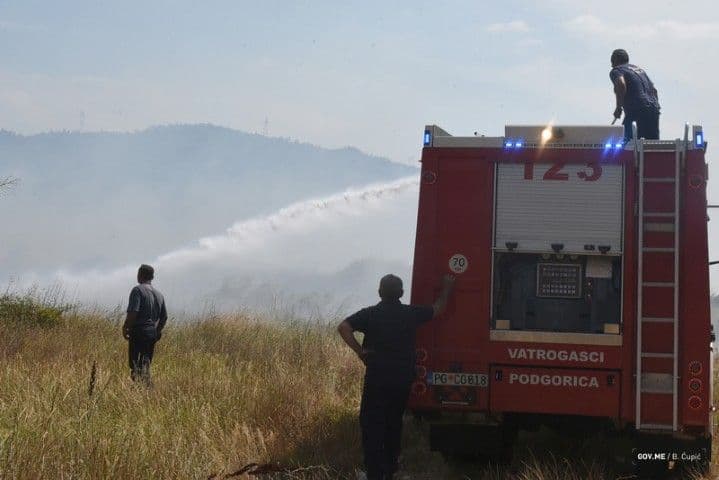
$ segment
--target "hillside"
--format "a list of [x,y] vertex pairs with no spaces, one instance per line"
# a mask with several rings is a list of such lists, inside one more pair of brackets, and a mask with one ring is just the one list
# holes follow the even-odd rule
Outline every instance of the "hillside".
[[221,231],[238,220],[270,212],[295,201],[341,191],[350,186],[387,181],[415,173],[415,168],[365,154],[353,148],[327,149],[282,138],[270,138],[209,125],[159,126],[135,133],[52,133],[29,136],[0,132],[0,177],[13,176],[20,178],[20,184],[0,202],[0,218],[13,229],[3,231],[0,255],[0,279],[27,271],[49,271],[59,268],[87,270],[114,267],[143,258],[151,258],[194,241],[199,237]]

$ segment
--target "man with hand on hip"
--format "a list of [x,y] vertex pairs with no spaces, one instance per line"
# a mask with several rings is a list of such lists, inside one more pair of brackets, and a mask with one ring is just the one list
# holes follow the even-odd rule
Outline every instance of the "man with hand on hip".
[[[401,445],[402,420],[412,383],[415,377],[415,339],[417,327],[441,314],[445,309],[456,278],[448,274],[443,277],[441,294],[432,306],[405,305],[400,302],[403,292],[402,279],[393,275],[386,275],[380,280],[379,291],[380,301],[377,305],[362,309],[344,320],[338,327],[338,332],[349,347],[355,351],[366,367],[360,412],[364,458],[368,480],[391,480],[398,467],[398,461]],[[364,332],[364,339],[361,346],[353,335],[355,331]]]

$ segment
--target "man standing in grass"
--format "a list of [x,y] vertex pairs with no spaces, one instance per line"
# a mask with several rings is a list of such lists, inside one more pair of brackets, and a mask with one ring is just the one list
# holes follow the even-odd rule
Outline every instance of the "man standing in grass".
[[[402,279],[390,274],[381,279],[379,289],[381,300],[377,305],[360,310],[343,321],[338,327],[339,334],[349,347],[353,349],[366,366],[360,413],[364,459],[368,480],[390,480],[397,470],[401,443],[402,419],[415,373],[415,339],[417,326],[443,313],[456,278],[446,274],[442,280],[442,293],[432,306],[405,305],[400,302],[403,292]],[[355,330],[364,333],[363,345],[359,344],[354,335]]]
[[128,354],[131,377],[135,381],[140,380],[150,384],[150,366],[153,356],[155,344],[160,338],[167,319],[167,313],[163,295],[151,285],[154,275],[153,267],[143,264],[138,268],[137,279],[138,285],[132,289],[129,298],[126,318],[122,330],[124,338],[128,341]]

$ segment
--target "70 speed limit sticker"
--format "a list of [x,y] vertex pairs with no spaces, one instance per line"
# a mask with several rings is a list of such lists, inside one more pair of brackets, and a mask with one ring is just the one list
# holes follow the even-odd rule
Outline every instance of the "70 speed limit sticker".
[[449,267],[452,272],[456,274],[460,274],[465,272],[468,267],[468,260],[464,255],[460,254],[455,254],[450,258],[449,263]]

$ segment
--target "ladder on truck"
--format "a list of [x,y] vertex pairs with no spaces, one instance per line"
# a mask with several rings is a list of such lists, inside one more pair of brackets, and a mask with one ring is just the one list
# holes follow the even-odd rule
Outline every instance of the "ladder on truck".
[[674,431],[678,430],[678,389],[679,283],[681,170],[688,146],[688,124],[685,128],[684,140],[665,141],[637,139],[637,128],[633,124],[635,158],[638,171],[638,260],[637,277],[638,287],[637,310],[636,429]]

